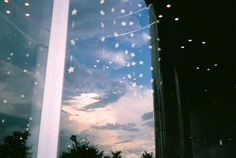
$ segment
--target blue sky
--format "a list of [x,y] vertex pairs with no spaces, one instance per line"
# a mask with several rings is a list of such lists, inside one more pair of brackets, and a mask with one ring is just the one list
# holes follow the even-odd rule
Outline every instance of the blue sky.
[[132,158],[136,158],[140,157],[141,153],[146,150],[152,152],[154,151],[153,106],[152,90],[151,59],[148,8],[146,8],[143,0],[79,0],[72,0],[70,6],[70,12],[68,30],[67,55],[63,97],[61,129],[61,143],[66,146],[64,139],[72,134],[75,134],[86,137],[92,142],[99,145],[103,149],[108,150],[123,150],[123,157]]

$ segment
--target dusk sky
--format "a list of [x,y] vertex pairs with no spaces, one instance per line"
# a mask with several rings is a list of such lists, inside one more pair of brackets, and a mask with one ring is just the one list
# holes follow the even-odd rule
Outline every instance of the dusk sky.
[[65,141],[72,134],[87,138],[91,142],[108,151],[113,150],[122,150],[124,157],[131,158],[136,158],[140,157],[143,151],[154,152],[153,106],[152,87],[152,77],[150,37],[149,28],[150,25],[148,9],[143,0],[96,0],[79,0],[81,1],[72,0],[70,6],[68,33],[67,54],[64,85],[61,127],[61,148],[66,147]]

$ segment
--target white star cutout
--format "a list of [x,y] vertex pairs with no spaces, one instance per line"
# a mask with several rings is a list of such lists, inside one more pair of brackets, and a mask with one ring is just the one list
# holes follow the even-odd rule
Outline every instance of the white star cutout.
[[124,20],[121,24],[122,26],[126,26],[127,24]]
[[101,38],[101,42],[104,42],[106,39],[104,36]]
[[116,32],[114,32],[114,36],[117,37],[120,35]]
[[100,0],[100,3],[101,5],[105,3],[105,0]]
[[75,67],[70,66],[67,71],[69,72],[69,74],[73,73],[75,68]]
[[134,24],[134,22],[130,21],[129,24],[131,26],[135,25]]
[[136,83],[132,83],[132,87],[136,87],[138,85]]
[[133,66],[137,65],[135,64],[137,63],[133,61],[131,64]]
[[131,66],[130,63],[126,63],[128,64],[125,66],[130,67]]
[[129,79],[133,78],[132,77],[131,74],[128,74],[127,77]]
[[105,14],[105,13],[102,9],[100,12],[100,15],[104,16]]
[[75,46],[76,43],[74,39],[70,40],[71,45]]
[[5,105],[8,101],[4,99],[3,102]]
[[145,63],[143,61],[139,61],[139,64],[142,65]]
[[125,9],[121,9],[120,12],[123,14],[126,12]]
[[119,47],[119,43],[116,43],[115,46],[115,48],[118,48]]
[[130,55],[131,57],[135,57],[135,53],[131,53]]
[[103,22],[101,24],[102,29],[103,28],[105,27],[105,26]]
[[76,15],[77,14],[77,10],[74,8],[72,11],[72,15]]

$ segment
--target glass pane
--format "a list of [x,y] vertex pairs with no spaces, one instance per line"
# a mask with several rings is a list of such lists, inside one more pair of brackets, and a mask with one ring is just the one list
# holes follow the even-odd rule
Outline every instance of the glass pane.
[[[48,48],[49,35],[52,7],[52,0],[30,1],[6,0],[0,2],[0,68],[0,145],[0,157],[25,157],[28,153],[30,157],[34,157],[37,146],[38,132],[40,118],[41,106],[43,91]],[[30,147],[29,150],[22,148],[26,146]]]
[[[150,31],[150,27],[156,23],[150,23],[149,10],[146,6],[143,0],[113,0],[109,1],[79,0],[81,1],[73,0],[70,3],[70,9],[68,33],[67,54],[66,60],[61,123],[60,140],[59,153],[60,157],[73,157],[73,154],[83,157],[102,157],[100,151],[104,151],[104,155],[109,156],[113,155],[110,150],[118,153],[113,153],[119,155],[120,150],[123,157],[132,158],[140,158],[145,151],[149,154],[154,156],[155,148],[153,109],[152,71],[153,69],[151,59],[152,49]],[[95,151],[96,147],[99,151]]]

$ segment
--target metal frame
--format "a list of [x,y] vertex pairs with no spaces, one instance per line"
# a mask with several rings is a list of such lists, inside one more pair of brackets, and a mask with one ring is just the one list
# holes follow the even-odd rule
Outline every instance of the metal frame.
[[42,110],[40,126],[38,147],[37,154],[37,158],[57,158],[58,148],[59,128],[60,124],[61,102],[63,86],[64,70],[66,49],[67,31],[68,20],[69,8],[69,0],[54,0],[53,6],[53,10],[51,28],[49,47],[45,84],[43,100]]

